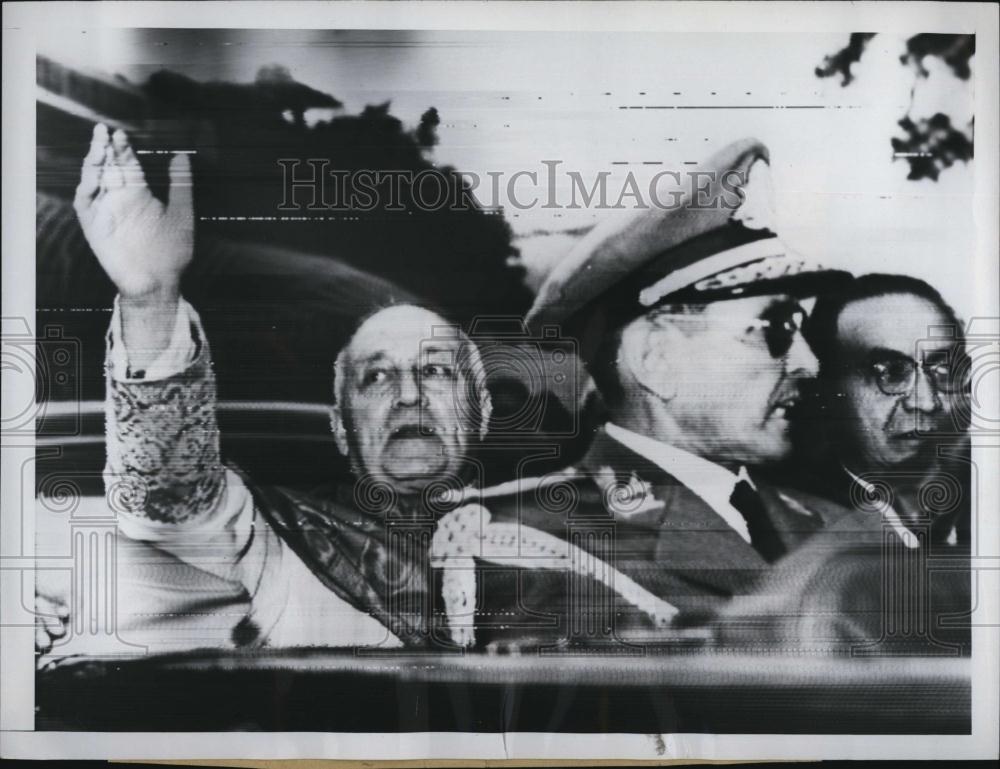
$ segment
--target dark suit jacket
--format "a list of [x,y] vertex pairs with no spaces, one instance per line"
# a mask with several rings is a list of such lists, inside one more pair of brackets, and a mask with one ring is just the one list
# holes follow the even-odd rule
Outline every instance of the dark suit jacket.
[[971,604],[968,549],[963,547],[933,547],[930,529],[915,529],[918,548],[907,547],[897,530],[885,524],[877,513],[854,511],[824,530],[773,568],[750,595],[736,597],[712,622],[715,643],[730,649],[766,649],[857,656],[955,656],[969,653],[971,638],[969,620]]
[[[494,522],[520,523],[566,539],[606,562],[650,592],[678,608],[689,622],[710,615],[732,596],[750,592],[771,565],[696,494],[649,459],[632,451],[602,431],[583,460],[576,466],[547,477],[521,480],[505,494],[483,490],[479,500]],[[649,619],[594,580],[572,576],[565,570],[540,569],[503,567],[479,558],[479,592],[476,625],[477,644],[519,642],[536,638],[542,643],[601,643],[618,640],[645,642],[652,637]],[[847,513],[842,507],[817,497],[760,483],[756,484],[778,537],[790,552],[797,548],[818,530]]]
[[[944,457],[934,470],[890,469],[865,473],[859,476],[876,488],[877,494],[867,494],[832,456],[820,471],[796,473],[796,481],[841,502],[850,511],[776,566],[750,595],[731,602],[714,622],[718,642],[726,647],[793,648],[855,656],[901,654],[947,656],[969,653],[970,643],[971,578],[968,529],[974,466],[963,462],[960,445],[954,455]],[[886,521],[880,505],[889,502],[910,535]],[[920,546],[907,548],[903,535]]]

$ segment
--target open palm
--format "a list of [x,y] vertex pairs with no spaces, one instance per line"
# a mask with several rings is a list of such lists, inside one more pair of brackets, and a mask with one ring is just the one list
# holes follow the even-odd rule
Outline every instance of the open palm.
[[146,183],[141,166],[124,132],[119,129],[110,137],[106,127],[99,123],[95,128],[90,149],[84,161],[74,204],[84,235],[99,261],[124,298],[136,300],[177,293],[181,275],[191,260],[193,252],[193,218],[190,161],[186,155],[175,155],[170,164],[169,173],[170,183],[169,202],[165,205],[154,196]]

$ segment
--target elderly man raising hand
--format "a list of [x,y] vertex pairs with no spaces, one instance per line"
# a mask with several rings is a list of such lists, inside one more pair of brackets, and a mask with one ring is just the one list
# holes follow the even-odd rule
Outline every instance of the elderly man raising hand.
[[[350,460],[359,484],[343,498],[318,498],[285,489],[261,488],[221,461],[215,389],[209,346],[197,313],[180,295],[180,278],[194,255],[190,160],[181,153],[169,165],[169,201],[165,204],[152,195],[126,134],[97,125],[84,164],[74,206],[88,243],[119,291],[108,336],[107,486],[123,483],[131,490],[119,512],[117,628],[123,639],[158,650],[211,645],[420,645],[429,642],[429,573],[419,548],[393,548],[388,531],[389,518],[435,517],[433,485],[467,482],[467,450],[489,417],[489,402],[476,349],[462,333],[438,334],[447,321],[425,309],[407,305],[388,308],[366,318],[336,361],[336,402],[330,417],[337,444]],[[388,504],[378,508],[363,504],[364,491]]]

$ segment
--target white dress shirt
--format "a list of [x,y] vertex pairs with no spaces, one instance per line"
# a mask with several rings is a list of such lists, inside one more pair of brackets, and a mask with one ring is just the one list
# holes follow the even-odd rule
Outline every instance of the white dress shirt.
[[737,481],[744,480],[754,486],[744,466],[737,475],[720,465],[681,449],[608,422],[605,426],[606,432],[618,442],[651,461],[679,481],[701,499],[749,544],[751,540],[745,518],[729,502]]

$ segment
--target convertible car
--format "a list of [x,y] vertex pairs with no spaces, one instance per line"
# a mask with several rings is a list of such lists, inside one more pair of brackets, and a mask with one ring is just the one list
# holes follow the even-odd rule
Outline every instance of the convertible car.
[[[73,580],[73,610],[67,638],[39,659],[35,693],[37,729],[104,731],[207,731],[226,730],[388,732],[392,731],[710,733],[964,734],[971,730],[971,660],[958,657],[826,657],[773,647],[757,655],[722,653],[700,644],[696,635],[671,647],[541,655],[466,653],[417,653],[371,649],[270,649],[223,651],[209,646],[173,653],[147,654],[108,632],[98,616],[116,611],[101,586],[114,579],[113,563],[102,561],[115,536],[113,521],[87,514],[103,501],[103,402],[46,403],[37,444],[36,480],[39,568]],[[303,404],[223,401],[219,412],[227,455],[263,479],[309,483],[339,467],[322,407]],[[74,636],[87,635],[97,653],[67,655]]]
[[[104,343],[114,291],[85,243],[69,202],[79,175],[79,161],[97,112],[133,118],[158,115],[136,90],[117,80],[86,78],[40,59],[37,233],[37,404],[35,477],[37,585],[50,578],[69,591],[71,610],[66,634],[38,659],[35,696],[37,730],[81,731],[572,732],[669,733],[969,734],[971,727],[971,660],[962,656],[850,658],[801,653],[793,648],[770,647],[758,654],[720,652],[702,643],[698,633],[658,647],[547,654],[423,653],[343,648],[221,650],[208,636],[188,636],[183,650],[149,653],[115,631],[115,520],[108,513],[104,485]],[[200,311],[212,347],[219,387],[223,454],[261,484],[312,485],[348,477],[329,432],[330,363],[359,317],[389,299],[412,302],[412,293],[335,258],[296,252],[266,227],[267,237],[228,241],[226,229],[200,228],[195,261],[186,276],[184,293]],[[574,416],[577,380],[569,375],[555,399],[534,388],[540,381],[522,370],[520,378],[492,382],[498,479],[514,470],[535,435],[558,449],[550,453],[553,469],[572,460],[588,430]],[[484,327],[473,334],[499,375],[531,358],[504,354],[505,335]],[[468,246],[450,225],[436,225],[431,231],[453,246]],[[148,171],[154,190],[164,175],[153,154]],[[249,157],[245,143],[232,143],[236,161]],[[558,343],[544,351],[571,365]],[[206,158],[227,145],[223,137],[205,150]],[[384,234],[387,228],[376,218],[366,231]],[[434,274],[415,266],[411,272],[433,283]],[[486,229],[504,231],[502,222],[488,219]],[[469,269],[456,273],[466,282],[478,273]],[[376,251],[354,236],[357,251]]]

